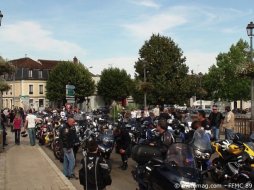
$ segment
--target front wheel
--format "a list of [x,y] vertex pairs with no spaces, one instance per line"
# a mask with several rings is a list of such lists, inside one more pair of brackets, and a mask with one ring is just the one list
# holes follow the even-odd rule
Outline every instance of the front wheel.
[[213,169],[210,171],[212,179],[217,183],[222,183],[223,179],[224,172],[223,163],[220,162],[222,161],[218,158],[215,158],[212,162]]

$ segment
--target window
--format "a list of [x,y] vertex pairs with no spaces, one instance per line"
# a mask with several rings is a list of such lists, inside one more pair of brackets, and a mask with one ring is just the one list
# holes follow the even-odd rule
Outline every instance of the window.
[[39,78],[41,79],[42,77],[42,70],[39,70],[38,73]]
[[10,95],[12,95],[12,89],[13,91],[12,86],[12,85],[10,85]]
[[39,85],[39,94],[43,94],[43,85]]
[[28,75],[29,78],[32,78],[32,72],[33,74],[32,70],[29,70]]
[[29,85],[29,94],[33,94],[33,85]]

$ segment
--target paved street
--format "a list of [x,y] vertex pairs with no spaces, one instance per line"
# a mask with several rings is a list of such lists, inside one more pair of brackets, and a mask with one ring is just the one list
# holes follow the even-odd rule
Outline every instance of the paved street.
[[74,190],[76,189],[69,180],[66,179],[62,173],[45,153],[38,145],[34,146],[30,146],[28,137],[24,138],[21,138],[21,145],[15,145],[13,141],[14,141],[14,134],[8,131],[8,135],[7,137],[8,141],[8,145],[5,149],[3,153],[0,153],[0,190]]
[[[112,178],[112,185],[108,186],[107,190],[133,190],[137,187],[136,183],[132,177],[131,173],[131,169],[135,166],[135,162],[132,161],[132,159],[129,159],[129,166],[127,171],[123,171],[117,167],[121,164],[120,157],[118,154],[112,153],[111,162],[112,160],[112,170],[111,174]],[[55,159],[53,152],[50,148],[43,146],[42,147],[42,148],[49,157],[49,158],[53,160],[53,161],[60,170],[62,170],[62,163],[58,160]],[[78,174],[78,170],[82,167],[81,166],[80,162],[82,158],[81,148],[77,155],[76,165],[77,163],[77,165],[75,169],[75,174]],[[75,186],[77,190],[83,190],[83,186],[79,185],[79,180],[73,180],[72,178],[71,183]]]

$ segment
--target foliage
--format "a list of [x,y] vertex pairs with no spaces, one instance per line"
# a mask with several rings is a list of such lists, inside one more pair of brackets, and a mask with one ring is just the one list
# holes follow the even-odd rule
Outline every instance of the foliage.
[[75,100],[81,103],[86,99],[84,98],[93,95],[95,89],[95,83],[92,78],[91,73],[81,64],[75,64],[72,62],[59,62],[56,67],[52,70],[49,76],[46,86],[46,97],[51,101],[53,101],[61,103],[65,102],[66,87],[67,83],[75,86]]
[[130,91],[133,85],[130,75],[129,76],[125,70],[120,70],[119,68],[115,68],[111,67],[112,68],[104,69],[101,74],[100,80],[97,85],[98,93],[98,95],[102,96],[105,102],[109,105],[113,100],[118,101],[120,101],[126,98],[130,95]]
[[[137,81],[144,81],[144,72],[146,75],[146,85],[140,88],[140,83],[136,84],[135,88],[135,92],[139,91],[144,94],[147,91],[147,103],[150,104],[181,104],[187,100],[190,96],[189,82],[187,72],[188,74],[188,68],[185,63],[186,58],[184,57],[181,49],[174,43],[172,39],[167,37],[153,34],[149,40],[143,45],[139,51],[140,58],[139,58],[134,67],[136,72],[135,77]],[[136,96],[136,94],[133,94],[134,100],[140,104],[140,96]]]
[[220,53],[217,57],[216,64],[210,67],[208,74],[204,78],[204,85],[209,93],[209,97],[215,100],[219,98],[223,100],[229,101],[244,100],[248,100],[250,97],[250,81],[248,78],[244,77],[239,78],[239,69],[242,65],[246,63],[248,59],[248,52],[243,51],[248,47],[247,42],[244,42],[241,38],[236,44],[231,46],[229,52],[225,53]]
[[0,56],[0,90],[1,92],[6,91],[7,91],[11,88],[10,87],[6,82],[6,81],[1,78],[1,75],[10,74],[12,74],[14,71],[14,67],[12,67],[12,65],[6,61]]

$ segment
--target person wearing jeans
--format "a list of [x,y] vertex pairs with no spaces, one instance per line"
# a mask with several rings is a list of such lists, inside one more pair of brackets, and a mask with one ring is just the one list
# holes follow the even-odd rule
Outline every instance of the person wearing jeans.
[[63,170],[64,175],[69,178],[73,176],[74,172],[73,174],[73,170],[75,165],[75,160],[73,150],[72,148],[68,149],[67,148],[63,148],[64,154]]
[[225,139],[232,140],[234,137],[234,132],[235,120],[235,116],[233,112],[231,110],[229,106],[227,106],[225,107],[226,115],[224,121],[223,126],[225,129]]
[[26,117],[26,120],[24,125],[28,130],[30,142],[31,147],[32,145],[33,147],[36,143],[35,139],[36,139],[35,131],[35,127],[36,123],[39,119],[33,114],[33,110],[31,109],[30,108],[29,113]]
[[212,110],[212,111],[209,116],[208,119],[210,123],[212,131],[212,135],[215,141],[219,140],[219,135],[220,125],[222,124],[223,120],[223,115],[218,110],[218,109],[217,105],[213,105]]
[[20,143],[20,134],[21,126],[23,121],[19,112],[17,113],[16,114],[13,120],[13,127],[15,134],[15,144],[19,145]]
[[60,133],[59,138],[63,148],[64,153],[63,172],[64,174],[68,179],[73,178],[78,179],[75,175],[74,173],[75,159],[73,151],[73,148],[76,141],[76,133],[74,125],[75,127],[75,122],[74,118],[68,118],[66,122],[60,130]]

